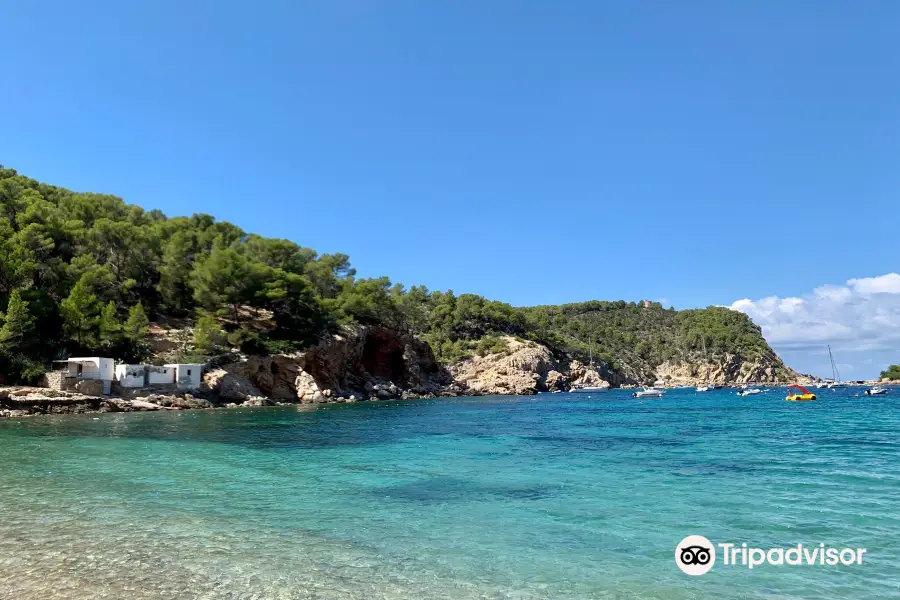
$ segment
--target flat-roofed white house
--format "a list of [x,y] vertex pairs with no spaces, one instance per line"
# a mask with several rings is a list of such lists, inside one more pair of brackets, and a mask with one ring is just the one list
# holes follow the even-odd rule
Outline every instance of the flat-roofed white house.
[[179,389],[198,389],[201,384],[201,378],[202,364],[167,364],[163,366],[175,369],[175,383]]
[[56,371],[47,374],[48,385],[56,389],[73,389],[76,384],[81,381],[95,381],[102,382],[102,393],[110,394],[111,381],[115,380],[115,365],[113,359],[100,357],[72,357],[54,362],[61,367]]
[[59,363],[65,363],[64,371],[67,371],[68,377],[75,377],[79,379],[97,379],[105,381],[110,381],[114,380],[114,360],[110,358],[94,357],[71,357],[63,361],[56,361]]
[[147,383],[150,385],[169,385],[175,383],[175,369],[172,367],[167,365],[165,366],[147,366]]
[[174,385],[176,369],[171,366],[162,366],[138,364],[118,364],[115,369],[116,375],[116,381],[124,388],[140,388],[157,385]]
[[115,368],[116,381],[124,388],[140,388],[145,386],[145,365],[140,365],[118,364]]

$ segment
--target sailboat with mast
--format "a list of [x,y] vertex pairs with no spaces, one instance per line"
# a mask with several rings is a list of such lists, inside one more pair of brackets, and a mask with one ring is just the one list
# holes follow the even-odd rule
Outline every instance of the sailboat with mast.
[[829,354],[832,370],[832,379],[827,385],[828,388],[840,388],[845,387],[848,385],[841,381],[839,372],[835,361],[833,357],[832,351],[830,345],[828,345]]
[[[578,386],[573,386],[569,391],[572,393],[604,393],[609,390],[609,386],[593,386],[582,385]],[[595,371],[593,360],[593,343],[589,348],[589,372]]]
[[705,384],[697,386],[696,391],[699,392],[706,392],[711,389],[710,380],[710,371],[709,358],[706,347],[705,342],[705,338],[706,337],[702,338],[704,359],[706,363],[706,373]]

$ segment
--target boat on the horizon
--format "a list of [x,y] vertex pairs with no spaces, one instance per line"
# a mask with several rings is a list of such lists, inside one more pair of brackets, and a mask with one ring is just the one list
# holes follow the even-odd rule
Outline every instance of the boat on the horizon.
[[864,392],[865,395],[883,395],[888,393],[888,389],[881,386],[876,385],[869,389]]
[[649,387],[635,392],[631,395],[635,398],[648,398],[650,397],[659,398],[663,397],[665,391],[657,389],[653,387]]

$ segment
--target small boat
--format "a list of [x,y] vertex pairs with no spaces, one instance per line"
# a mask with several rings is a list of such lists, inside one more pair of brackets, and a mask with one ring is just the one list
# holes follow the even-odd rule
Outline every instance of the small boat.
[[785,398],[785,400],[795,402],[816,400],[816,396],[805,388],[799,385],[791,385],[788,389],[788,394]]
[[661,390],[652,387],[650,388],[645,388],[642,390],[634,392],[632,395],[635,398],[645,398],[652,397],[659,398],[663,397],[665,392]]
[[888,389],[880,386],[874,386],[863,393],[866,395],[883,395],[888,393]]
[[751,388],[753,389],[743,389],[736,394],[740,396],[753,395],[754,395],[762,393],[761,389],[755,388]]
[[710,387],[707,385],[703,385],[701,386],[697,386],[696,391],[699,392],[706,392],[710,390]]
[[578,387],[574,387],[569,390],[570,393],[605,393],[609,390],[609,386],[580,386]]

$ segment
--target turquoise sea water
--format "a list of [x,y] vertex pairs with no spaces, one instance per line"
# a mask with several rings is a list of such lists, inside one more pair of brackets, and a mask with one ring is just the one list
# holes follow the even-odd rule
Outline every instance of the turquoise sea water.
[[[783,388],[757,396],[740,398],[731,391],[672,391],[663,399],[634,400],[626,390],[593,397],[562,394],[527,397],[488,397],[342,405],[315,410],[277,408],[45,417],[0,421],[0,599],[106,598],[877,598],[900,597],[900,391],[882,398],[852,398],[853,391],[824,391],[817,403],[785,403]],[[867,548],[863,566],[716,567],[703,577],[687,577],[674,565],[675,546],[688,534],[765,548],[823,544]]]

